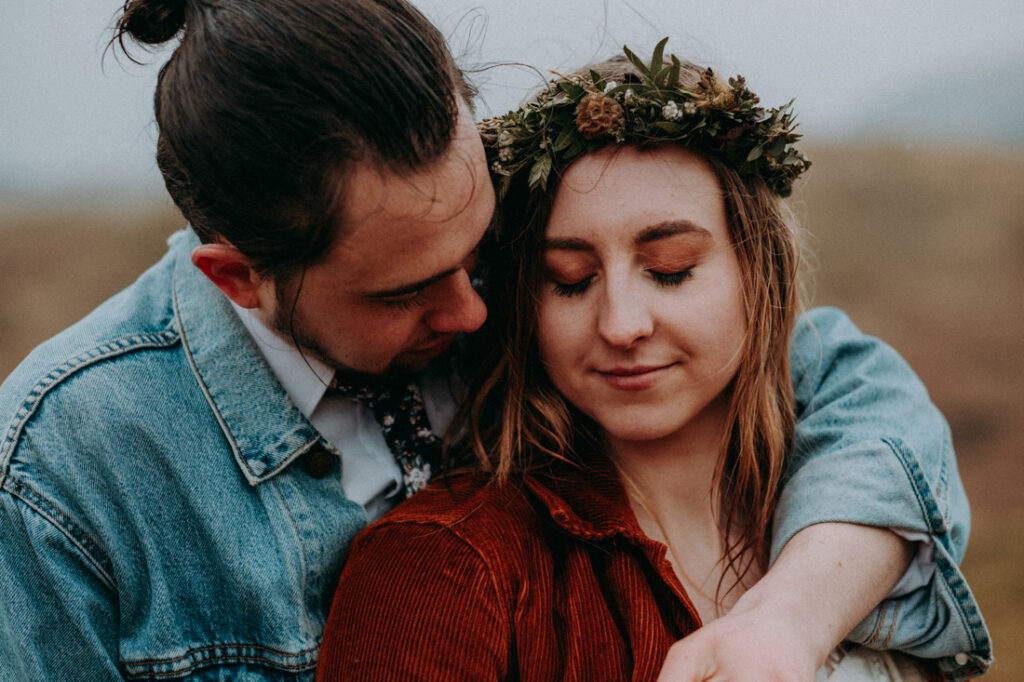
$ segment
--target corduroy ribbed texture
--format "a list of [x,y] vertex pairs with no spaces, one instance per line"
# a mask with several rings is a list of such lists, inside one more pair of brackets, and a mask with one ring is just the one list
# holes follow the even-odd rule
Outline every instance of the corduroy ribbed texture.
[[[609,462],[597,457],[592,469],[581,470],[558,464],[546,473],[522,477],[503,487],[488,484],[481,474],[463,474],[435,482],[358,535],[348,553],[325,632],[317,672],[319,681],[458,681],[517,680],[525,682],[655,680],[671,644],[700,627],[699,619],[666,557],[666,547],[642,534],[620,482]],[[943,679],[930,665],[924,664],[929,682]]]
[[479,475],[460,475],[418,493],[356,538],[345,564],[324,637],[317,677],[321,680],[655,680],[670,645],[699,626],[699,620],[665,557],[665,548],[642,534],[618,481],[609,470],[584,472],[565,467],[549,474],[524,477],[502,488],[487,485]]

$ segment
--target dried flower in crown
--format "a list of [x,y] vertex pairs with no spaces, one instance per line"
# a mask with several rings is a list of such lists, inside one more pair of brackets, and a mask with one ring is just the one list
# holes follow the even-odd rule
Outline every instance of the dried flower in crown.
[[590,93],[581,100],[576,110],[576,126],[582,136],[588,139],[597,139],[614,135],[623,121],[623,107],[613,98],[601,93]]
[[598,72],[554,79],[536,98],[519,109],[479,123],[499,195],[504,196],[512,182],[523,177],[531,190],[543,190],[552,172],[560,172],[575,158],[611,143],[640,145],[673,143],[716,158],[733,168],[742,177],[761,176],[778,196],[788,196],[797,177],[811,164],[793,145],[799,139],[790,103],[775,109],[763,109],[740,75],[723,83],[711,69],[705,69],[693,89],[686,89],[680,84],[681,61],[673,54],[667,64],[663,58],[667,37],[659,42],[648,65],[624,46],[624,54],[635,70],[635,76],[620,83],[605,80]]

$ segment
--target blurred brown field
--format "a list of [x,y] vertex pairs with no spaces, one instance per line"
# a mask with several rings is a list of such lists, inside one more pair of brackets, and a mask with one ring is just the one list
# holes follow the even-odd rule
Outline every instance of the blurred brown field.
[[[957,151],[850,147],[811,150],[815,164],[792,202],[806,229],[809,302],[836,305],[846,310],[863,329],[893,344],[918,372],[952,425],[961,470],[973,505],[973,533],[964,568],[993,633],[997,661],[986,681],[1024,680],[1024,459],[1017,455],[1024,438],[1024,260],[1024,153],[992,150]],[[164,252],[164,239],[183,222],[168,202],[129,210],[84,210],[71,205],[0,206],[0,372],[5,377],[33,346],[72,322],[128,283]]]

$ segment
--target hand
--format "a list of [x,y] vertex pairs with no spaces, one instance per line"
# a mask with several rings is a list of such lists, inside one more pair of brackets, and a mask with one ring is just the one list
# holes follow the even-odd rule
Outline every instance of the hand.
[[738,612],[735,608],[731,613],[712,622],[674,644],[670,649],[658,678],[659,682],[812,682],[815,676],[818,655],[798,632],[791,633],[779,618],[753,611]]

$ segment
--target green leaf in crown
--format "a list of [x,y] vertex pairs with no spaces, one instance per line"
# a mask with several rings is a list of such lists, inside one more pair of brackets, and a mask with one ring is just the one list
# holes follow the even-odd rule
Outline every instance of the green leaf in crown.
[[[801,136],[794,132],[796,126],[791,101],[778,109],[761,108],[757,95],[750,91],[741,75],[723,83],[710,68],[701,70],[672,56],[664,60],[667,37],[657,44],[648,64],[624,45],[622,59],[622,84],[607,78],[594,70],[570,76],[557,75],[537,97],[515,111],[478,123],[500,199],[517,178],[524,178],[530,190],[544,190],[552,173],[561,173],[572,159],[610,144],[676,144],[716,158],[730,165],[741,177],[761,177],[778,196],[788,196],[797,177],[811,164],[794,146]],[[691,86],[685,88],[680,79],[685,70],[699,75]]]

